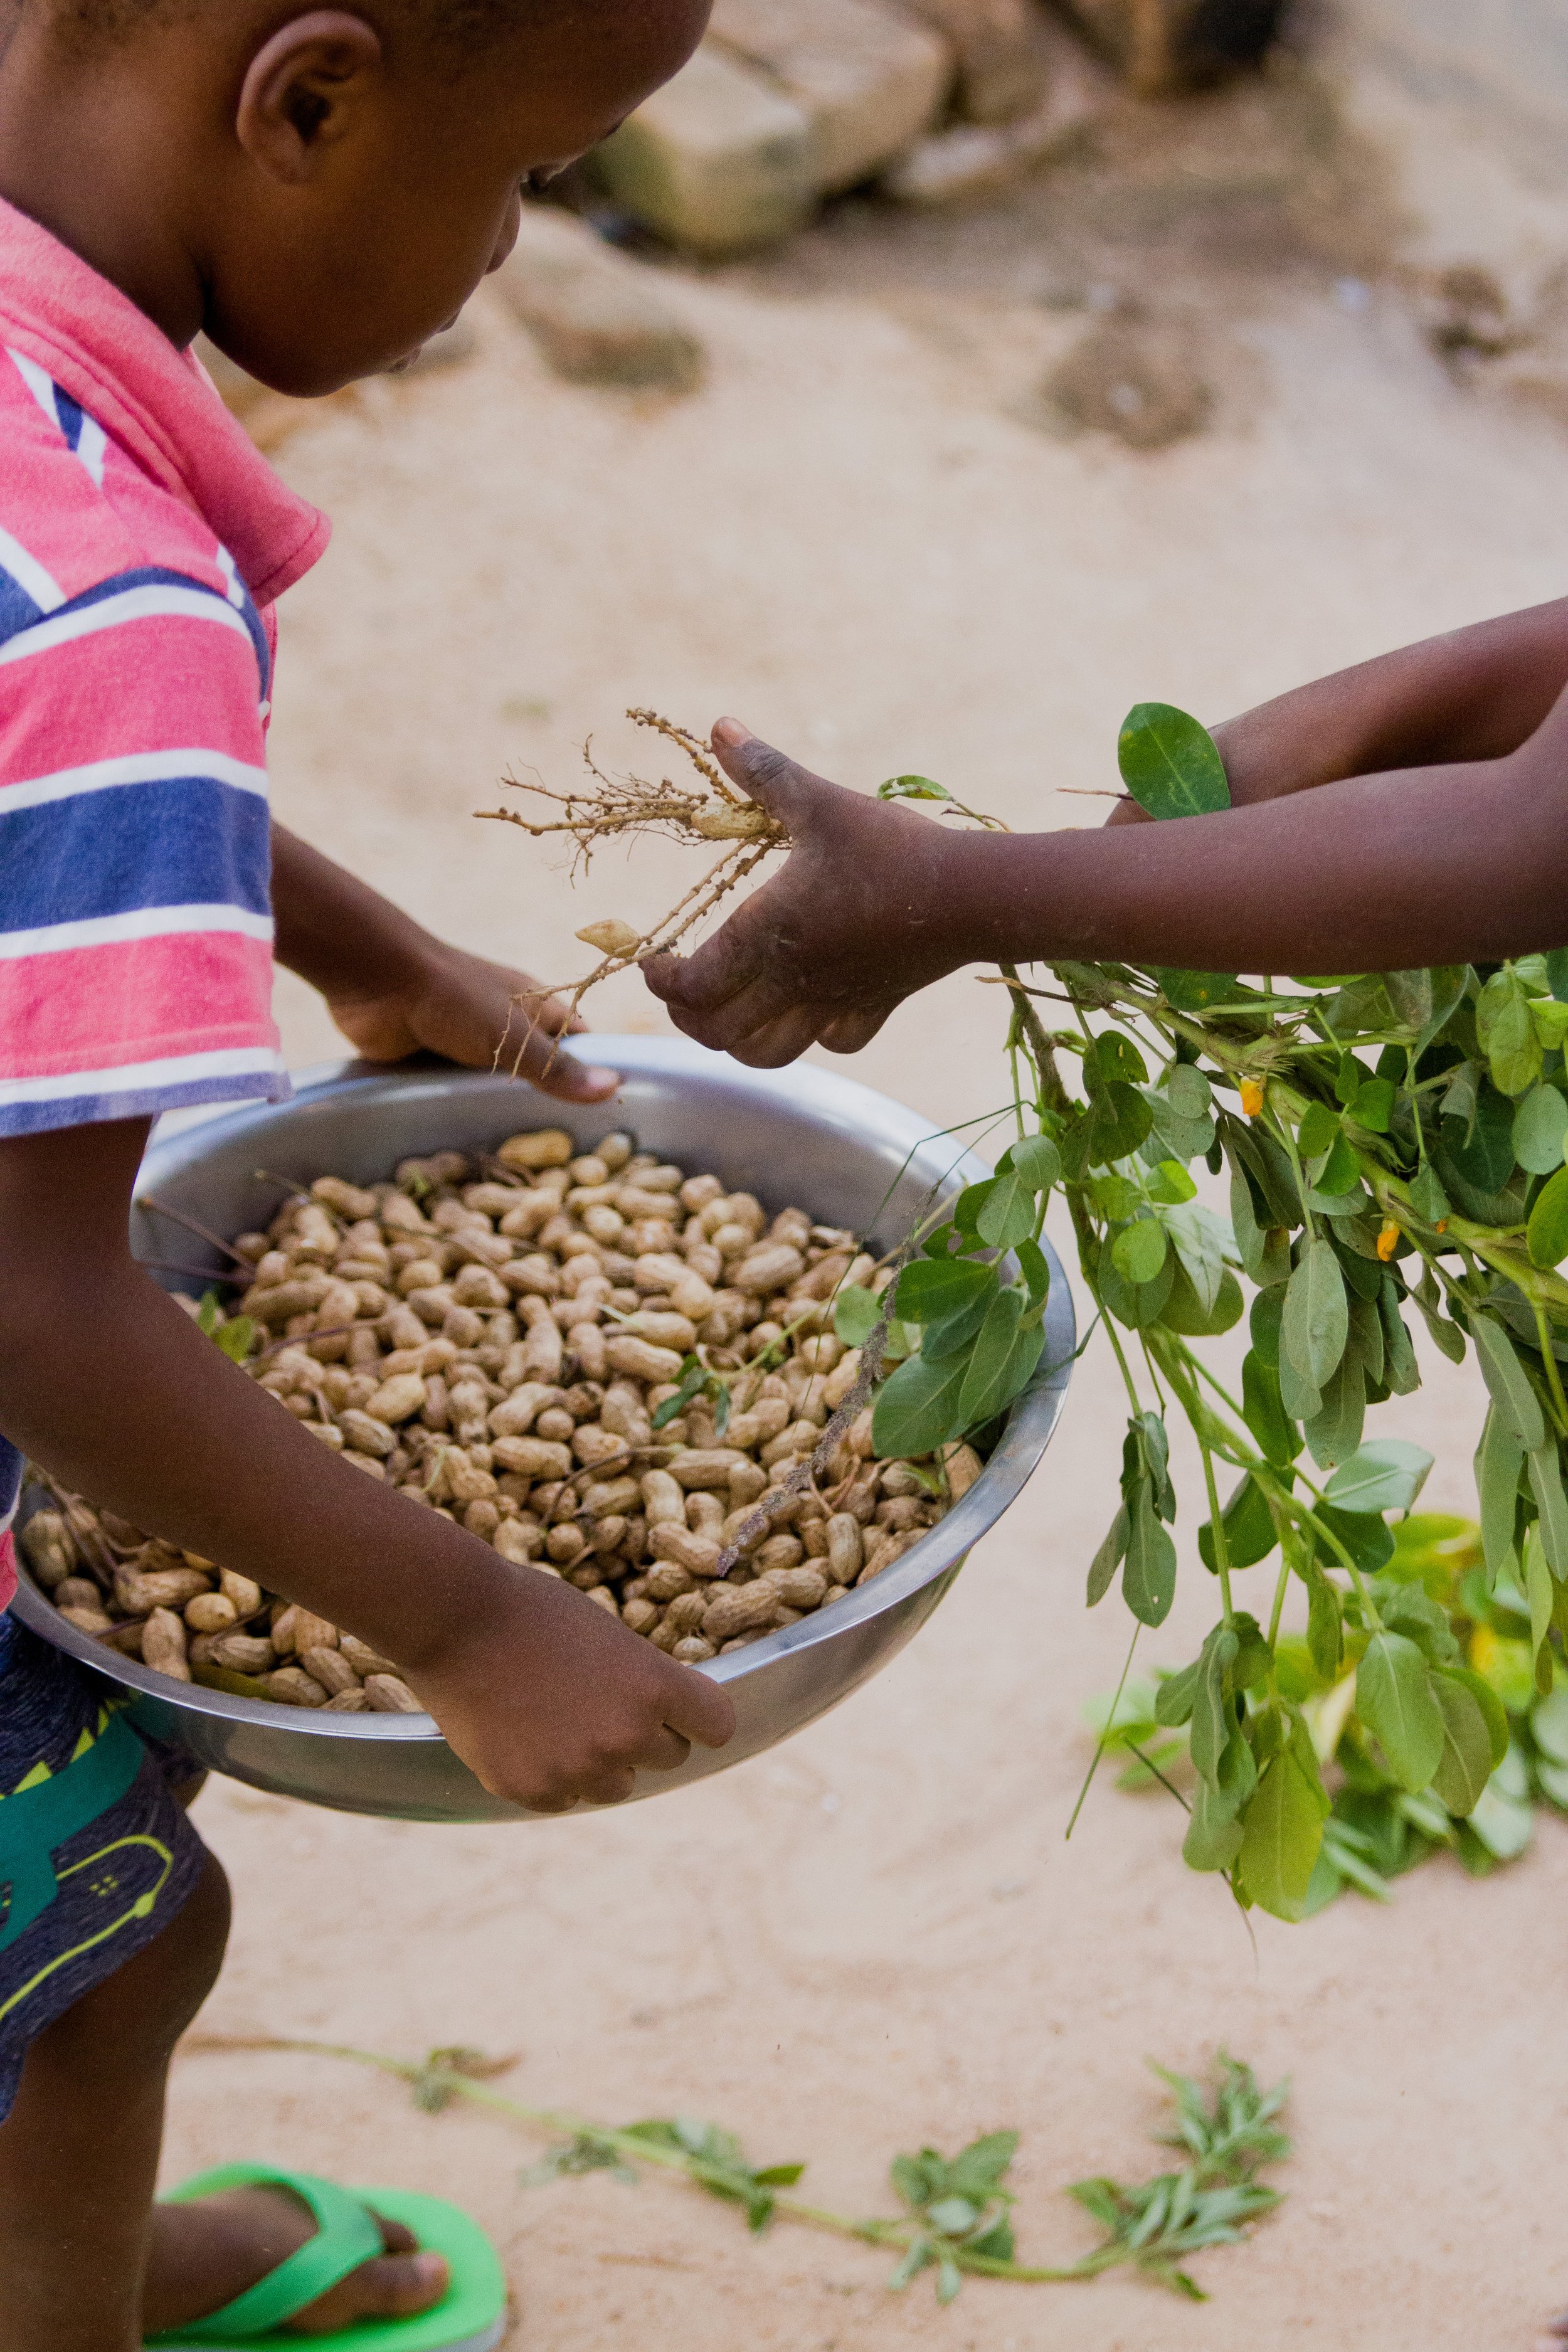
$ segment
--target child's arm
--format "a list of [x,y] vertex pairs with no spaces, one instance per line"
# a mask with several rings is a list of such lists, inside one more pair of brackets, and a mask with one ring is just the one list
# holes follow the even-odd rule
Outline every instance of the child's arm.
[[[1404,648],[1287,693],[1216,729],[1236,806],[1274,798],[1331,782],[1431,764],[1500,759],[1516,751],[1539,728],[1568,685],[1568,599],[1503,616]],[[1145,820],[1136,803],[1128,800],[1112,821]]]
[[51,1473],[126,1518],[302,1602],[396,1660],[453,1746],[491,1791],[544,1810],[626,1795],[634,1768],[671,1769],[690,1742],[719,1747],[732,1734],[734,1711],[721,1688],[616,1624],[565,1582],[503,1561],[488,1544],[340,1461],[230,1362],[130,1256],[128,1214],[148,1122],[128,1119],[0,1140],[0,1429]]
[[525,974],[440,942],[376,892],[276,823],[271,829],[277,959],[321,992],[337,1024],[362,1055],[372,1060],[397,1060],[424,1047],[468,1066],[511,1068],[556,1098],[582,1102],[600,1100],[616,1089],[618,1076],[554,1049],[554,1040],[563,1031],[580,1032],[587,1026]]
[[[1506,681],[1513,676],[1530,716],[1542,702],[1553,667],[1542,624],[1539,660],[1477,662],[1483,690],[1469,703],[1440,662],[1430,700],[1413,691],[1396,734],[1406,749],[1447,721],[1469,757],[1445,764],[1405,765],[1338,782],[1321,780],[1318,744],[1330,740],[1336,766],[1370,726],[1364,678],[1353,672],[1342,704],[1331,680],[1299,698],[1294,727],[1258,713],[1242,722],[1243,805],[1204,818],[1026,835],[944,830],[934,822],[817,779],[727,721],[714,734],[727,772],[787,820],[795,844],[785,866],[689,959],[651,958],[647,976],[685,1033],[760,1066],[778,1066],[817,1040],[837,1051],[858,1050],[904,995],[972,961],[1102,959],[1232,972],[1378,970],[1496,959],[1568,940],[1568,696],[1558,698],[1531,732],[1507,719]],[[1259,789],[1277,774],[1289,780],[1281,797]]]

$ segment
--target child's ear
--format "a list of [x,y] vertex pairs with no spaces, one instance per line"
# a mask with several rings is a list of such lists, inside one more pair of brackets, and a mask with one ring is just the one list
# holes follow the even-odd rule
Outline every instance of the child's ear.
[[325,150],[346,135],[382,66],[382,44],[374,29],[360,16],[337,10],[317,10],[295,18],[273,34],[253,58],[244,79],[236,115],[236,132],[244,150],[268,175],[289,185],[304,184],[315,176]]

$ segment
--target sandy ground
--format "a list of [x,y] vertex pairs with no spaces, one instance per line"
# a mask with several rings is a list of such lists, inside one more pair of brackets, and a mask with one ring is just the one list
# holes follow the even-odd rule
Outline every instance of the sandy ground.
[[[1568,1834],[1548,1822],[1525,1864],[1479,1886],[1442,1862],[1405,1881],[1390,1911],[1347,1898],[1305,1929],[1258,1920],[1256,1951],[1222,1895],[1180,1868],[1173,1806],[1098,1788],[1070,1846],[1061,1832],[1088,1752],[1079,1710],[1118,1673],[1128,1621],[1080,1608],[1083,1568],[1110,1513],[1121,1411],[1107,1354],[1083,1363],[1054,1451],[925,1633],[872,1688],[783,1749],[694,1790],[616,1816],[448,1832],[334,1816],[214,1783],[198,1815],[237,1885],[236,1939],[209,2028],[339,2037],[406,2053],[457,2041],[519,2053],[517,2095],[614,2119],[680,2109],[723,2120],[762,2161],[805,2155],[823,2201],[886,2210],[885,2164],[897,2149],[1017,2126],[1021,2242],[1044,2260],[1086,2246],[1089,2224],[1057,2191],[1081,2173],[1151,2171],[1157,2100],[1142,2059],[1196,2068],[1219,2042],[1294,2084],[1290,2201],[1249,2246],[1199,2262],[1215,2301],[1196,2309],[1133,2283],[1027,2289],[974,2283],[943,2313],[923,2285],[889,2298],[879,2255],[788,2229],[752,2243],[734,2214],[672,2186],[514,2185],[532,2146],[471,2115],[421,2117],[379,2079],[298,2056],[190,2056],[176,2068],[167,2173],[243,2153],[452,2193],[485,2220],[504,2252],[527,2346],[863,2352],[908,2341],[981,2352],[1216,2352],[1308,2339],[1347,2352],[1521,2347],[1568,2288],[1558,2156],[1568,2084],[1562,2012]],[[1096,803],[1055,793],[1107,782],[1117,720],[1133,698],[1165,696],[1213,717],[1380,647],[1561,592],[1568,527],[1568,446],[1544,428],[1481,413],[1447,383],[1391,293],[1333,292],[1335,260],[1290,261],[1222,308],[1229,386],[1215,432],[1155,458],[1043,433],[1026,411],[1037,375],[1084,322],[1039,300],[1053,257],[1046,197],[1016,229],[942,229],[923,287],[888,229],[842,218],[774,267],[673,285],[711,352],[709,388],[674,405],[557,384],[517,331],[486,314],[479,358],[447,374],[378,389],[289,443],[284,470],[336,517],[333,551],[288,603],[275,744],[280,814],[443,931],[556,977],[582,968],[571,933],[593,914],[658,912],[674,869],[657,850],[573,893],[531,844],[469,822],[509,764],[566,779],[587,731],[619,754],[624,705],[648,702],[698,725],[728,708],[849,783],[918,766],[1023,825],[1093,822]],[[896,1017],[855,1073],[946,1124],[998,1099],[996,1004],[962,976]],[[1433,1500],[1463,1501],[1475,1407],[1468,1379],[1442,1368],[1425,1394],[1384,1417],[1440,1450]],[[280,1012],[296,1064],[335,1050],[321,1008],[285,980]],[[1175,1616],[1148,1656],[1183,1659],[1209,1598],[1194,1559]],[[658,1010],[630,983],[600,1005],[602,1025],[657,1028]]]

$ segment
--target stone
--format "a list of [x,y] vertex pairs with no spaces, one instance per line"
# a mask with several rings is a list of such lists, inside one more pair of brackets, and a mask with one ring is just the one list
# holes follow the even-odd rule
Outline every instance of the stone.
[[1037,16],[1031,0],[900,0],[904,10],[942,35],[951,46],[957,59],[956,111],[965,122],[998,125],[1024,119],[1038,110],[1044,98],[1046,68],[1039,47]]
[[1108,68],[1064,34],[1049,54],[1049,78],[1044,100],[1032,113],[1019,121],[999,124],[956,123],[919,141],[879,180],[880,192],[897,202],[926,208],[988,198],[1005,190],[1026,173],[1063,162],[1080,152],[1115,87]]
[[834,194],[864,182],[918,138],[934,120],[953,80],[953,57],[948,44],[935,33],[879,0],[715,0],[709,39],[769,77],[808,118],[814,136],[813,180],[820,194]]
[[628,386],[659,386],[677,392],[693,391],[701,381],[705,361],[701,343],[668,303],[653,272],[606,245],[585,223],[555,205],[525,205],[517,245],[489,282],[505,305],[530,331],[553,372],[572,381]]
[[1089,331],[1047,379],[1044,390],[1048,404],[1071,425],[1108,432],[1137,450],[1154,450],[1203,431],[1212,414],[1215,394],[1202,369],[1200,352],[1193,331],[1179,323],[1115,315]]
[[1284,16],[1284,0],[1059,0],[1061,7],[1118,66],[1129,84],[1139,95],[1154,96],[1203,83],[1239,66],[1256,63],[1272,44]]
[[679,75],[650,97],[593,155],[593,169],[608,195],[634,218],[695,253],[719,257],[780,240],[805,224],[816,203],[815,134],[808,114],[773,83],[716,43],[706,40]]

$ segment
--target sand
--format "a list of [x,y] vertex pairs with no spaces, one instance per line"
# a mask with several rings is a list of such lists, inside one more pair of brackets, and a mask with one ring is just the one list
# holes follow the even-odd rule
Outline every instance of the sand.
[[[869,1690],[784,1748],[699,1788],[617,1815],[449,1831],[339,1817],[214,1782],[197,1817],[237,1882],[235,1943],[206,2028],[336,2037],[405,2053],[456,2041],[518,2055],[516,2093],[614,2120],[681,2110],[721,2119],[763,2160],[809,2157],[808,2190],[848,2209],[888,2210],[885,2167],[896,2150],[1017,2126],[1021,2245],[1047,2261],[1086,2247],[1089,2224],[1057,2191],[1082,2173],[1151,2171],[1158,2099],[1142,2058],[1195,2069],[1219,2043],[1292,2084],[1289,2201],[1248,2246],[1200,2259],[1201,2309],[1124,2279],[1064,2288],[968,2284],[953,2309],[886,2294],[884,2257],[788,2228],[753,2242],[734,2213],[673,2186],[515,2185],[536,2144],[466,2113],[426,2118],[379,2079],[300,2056],[188,2056],[175,2068],[167,2175],[240,2153],[451,2193],[495,2232],[519,2302],[517,2342],[557,2352],[621,2345],[862,2352],[908,2342],[1005,2352],[1216,2352],[1309,2339],[1344,2352],[1523,2347],[1568,2287],[1557,2173],[1568,2072],[1561,2020],[1568,1834],[1547,1821],[1525,1863],[1479,1885],[1442,1860],[1405,1880],[1388,1910],[1348,1897],[1304,1929],[1256,1920],[1256,1948],[1221,1891],[1181,1869],[1175,1807],[1098,1785],[1070,1845],[1062,1830],[1089,1753],[1079,1709],[1118,1674],[1130,1621],[1080,1608],[1083,1570],[1110,1513],[1122,1410],[1108,1354],[1092,1351],[1045,1465],[921,1638]],[[702,724],[727,709],[847,783],[919,767],[1022,825],[1095,822],[1097,803],[1058,793],[1107,784],[1117,721],[1133,698],[1167,696],[1212,718],[1376,649],[1560,592],[1568,510],[1564,442],[1467,400],[1429,357],[1396,294],[1298,251],[1207,297],[1225,355],[1216,428],[1157,457],[1043,432],[1027,405],[1039,373],[1085,322],[1038,299],[1054,260],[1046,195],[1005,235],[994,219],[906,233],[931,268],[911,268],[897,226],[842,215],[780,264],[670,283],[710,350],[708,388],[674,404],[563,387],[481,302],[476,359],[331,412],[282,452],[287,476],[335,515],[333,551],[286,604],[275,742],[279,813],[438,929],[556,978],[583,968],[571,933],[593,915],[657,913],[681,866],[673,851],[602,862],[575,894],[532,845],[469,822],[508,765],[565,779],[589,730],[618,756],[633,701]],[[994,996],[961,975],[895,1017],[853,1073],[946,1124],[999,1099]],[[1462,1505],[1477,1412],[1471,1378],[1438,1365],[1427,1391],[1383,1416],[1439,1451],[1431,1499]],[[1143,1654],[1180,1663],[1207,1619],[1188,1514],[1177,1612]],[[321,1007],[286,979],[279,1004],[296,1064],[336,1052]],[[657,1030],[659,1010],[631,982],[604,992],[601,1025]]]

